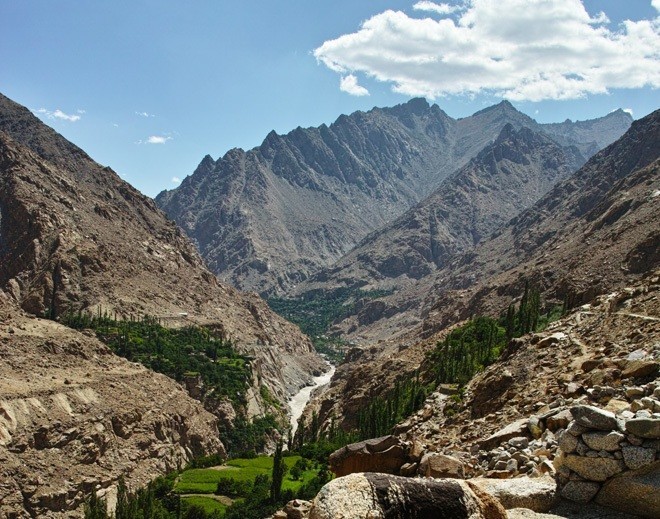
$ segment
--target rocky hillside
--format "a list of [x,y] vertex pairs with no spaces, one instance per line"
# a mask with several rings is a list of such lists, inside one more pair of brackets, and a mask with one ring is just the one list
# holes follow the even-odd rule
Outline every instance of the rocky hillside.
[[[417,486],[465,482],[469,486],[495,498],[508,512],[501,517],[558,519],[572,517],[656,518],[660,512],[660,322],[660,270],[654,269],[638,282],[598,297],[555,322],[544,332],[532,333],[510,341],[498,361],[474,377],[461,392],[449,396],[445,385],[429,396],[419,411],[393,428],[395,434],[350,445],[330,455],[331,469],[340,477],[324,487],[314,501],[309,517],[340,518],[342,514],[330,511],[320,516],[319,511],[337,509],[343,500],[355,509],[397,508],[402,515],[409,505],[406,501]],[[383,495],[375,480],[396,482],[396,497],[382,504],[372,494]],[[365,478],[360,472],[396,474],[366,474],[371,484],[361,485],[361,492],[353,496],[341,486]],[[430,503],[422,502],[437,514],[449,505],[440,500]],[[430,360],[422,369],[432,371]],[[435,479],[408,478],[413,475]],[[431,496],[428,488],[422,495]]]
[[308,295],[317,293],[326,294],[338,288],[373,290],[387,290],[400,289],[411,282],[429,275],[446,264],[450,258],[473,247],[511,219],[535,202],[559,181],[567,177],[585,162],[576,147],[562,148],[548,137],[524,127],[517,131],[510,125],[506,125],[495,141],[486,147],[465,166],[449,177],[428,197],[390,224],[370,235],[332,266],[321,271],[299,286],[295,293]]
[[[299,128],[283,136],[271,132],[260,146],[247,152],[235,148],[216,161],[207,155],[192,175],[186,178],[177,189],[161,193],[155,201],[195,242],[211,269],[223,279],[240,288],[254,290],[266,295],[278,295],[286,292],[321,268],[329,266],[350,250],[364,237],[399,216],[433,190],[451,173],[465,164],[498,136],[504,126],[510,123],[516,130],[524,126],[540,132],[545,128],[504,102],[459,120],[450,119],[437,105],[429,106],[425,100],[415,99],[403,105],[340,116],[335,123],[314,128]],[[566,123],[550,128],[555,140],[579,146],[585,158],[601,147],[602,142],[618,137],[629,127],[631,118],[621,111],[586,124]]]
[[[219,282],[205,267],[194,247],[151,201],[123,181],[109,168],[98,165],[81,150],[43,124],[26,109],[0,95],[0,286],[29,313],[57,318],[64,313],[81,309],[101,310],[127,317],[145,314],[174,319],[169,322],[210,324],[233,340],[239,352],[254,356],[255,385],[265,384],[280,401],[284,401],[324,366],[307,339],[297,328],[271,312],[266,304],[256,295],[245,295]],[[260,395],[259,387],[255,387],[253,412],[261,412],[265,407]]]
[[93,336],[73,331],[50,320],[38,319],[23,312],[0,290],[0,517],[82,517],[82,504],[93,490],[112,499],[118,478],[123,475],[131,488],[143,486],[154,478],[187,464],[193,457],[225,452],[218,435],[217,419],[194,400],[174,381],[116,356]]
[[595,156],[576,173],[560,183],[533,206],[511,221],[497,233],[421,281],[394,294],[366,304],[358,313],[336,326],[357,340],[373,343],[350,352],[344,364],[339,367],[331,385],[315,397],[315,405],[324,421],[331,416],[341,417],[348,426],[355,423],[356,413],[374,396],[392,388],[397,377],[409,375],[420,365],[426,351],[454,324],[476,315],[498,316],[523,294],[525,280],[537,285],[548,310],[555,304],[574,306],[589,302],[598,295],[618,290],[654,270],[659,263],[660,223],[657,202],[660,191],[660,141],[659,137],[660,111],[636,122],[621,139]]

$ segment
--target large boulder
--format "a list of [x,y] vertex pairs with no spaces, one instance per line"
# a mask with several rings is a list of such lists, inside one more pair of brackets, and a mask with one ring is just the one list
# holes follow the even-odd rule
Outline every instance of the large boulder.
[[557,484],[553,477],[549,476],[538,478],[523,477],[510,479],[477,478],[470,480],[471,485],[475,485],[494,497],[503,505],[505,509],[523,508],[532,510],[536,512],[544,512],[550,510],[556,500]]
[[420,479],[373,473],[357,473],[335,479],[324,486],[316,497],[310,515],[310,519],[405,519],[409,518],[426,519],[507,519],[506,511],[496,500],[476,487],[472,488],[469,484],[461,480],[443,479]]
[[481,450],[490,450],[498,446],[503,442],[518,437],[529,437],[530,433],[528,427],[528,418],[524,418],[516,421],[497,431],[484,440],[480,441],[479,444]]
[[338,477],[358,472],[376,472],[392,474],[398,474],[401,468],[408,460],[408,446],[395,436],[386,436],[378,438],[371,439],[347,445],[331,454],[329,458],[330,469]]
[[458,459],[454,457],[438,453],[427,453],[422,459],[419,466],[419,474],[423,476],[437,478],[452,478],[465,479],[465,471],[463,463]]
[[577,424],[590,429],[602,430],[607,431],[616,430],[618,425],[614,414],[610,412],[593,406],[583,405],[572,407],[571,412]]
[[602,505],[628,512],[644,517],[655,518],[660,517],[660,460],[651,465],[635,471],[628,471],[606,482],[596,497],[596,502]]

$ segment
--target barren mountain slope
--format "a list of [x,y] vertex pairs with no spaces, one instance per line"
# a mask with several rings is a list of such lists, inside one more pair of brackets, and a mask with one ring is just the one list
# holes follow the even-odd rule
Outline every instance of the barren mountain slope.
[[[95,163],[80,150],[37,120],[29,111],[4,97],[0,99],[0,284],[22,307],[33,314],[57,316],[70,310],[101,308],[124,316],[146,314],[174,318],[186,312],[188,321],[210,324],[222,329],[235,341],[237,349],[256,358],[254,366],[260,379],[283,401],[324,365],[300,330],[273,313],[257,295],[244,295],[220,283],[205,267],[194,247],[151,201],[122,180],[111,170]],[[23,146],[21,142],[33,147],[38,153]]]
[[396,294],[366,304],[357,315],[339,324],[336,328],[346,331],[358,330],[351,337],[361,343],[372,343],[348,355],[347,362],[338,369],[330,388],[315,397],[314,405],[322,410],[322,420],[332,415],[353,419],[357,410],[373,395],[386,391],[400,373],[410,373],[423,361],[423,354],[448,327],[475,315],[499,316],[509,304],[521,296],[526,279],[538,287],[548,308],[554,303],[561,304],[565,298],[572,306],[588,302],[598,295],[616,290],[657,269],[660,262],[660,166],[659,111],[635,123],[621,139],[595,156],[575,174],[559,184],[531,208],[505,226],[499,234],[487,240],[430,276]]
[[[364,338],[384,338],[401,329],[423,321],[424,335],[477,313],[499,314],[513,298],[521,295],[525,279],[534,281],[548,298],[560,303],[567,297],[575,304],[619,285],[626,280],[644,272],[658,261],[658,243],[660,231],[657,190],[660,150],[659,111],[636,122],[621,139],[596,155],[576,173],[557,185],[537,203],[504,226],[496,234],[414,285],[370,304],[378,306],[373,314],[368,303],[359,315],[340,324],[339,330],[356,330],[356,318],[362,326],[358,334]],[[378,319],[381,314],[391,319]]]
[[[261,146],[247,152],[235,148],[216,161],[207,155],[196,171],[174,190],[161,193],[155,200],[192,237],[212,270],[235,286],[270,295],[285,293],[320,268],[332,264],[368,234],[399,216],[438,186],[447,175],[465,164],[496,137],[506,124],[542,131],[544,127],[518,111],[506,101],[461,120],[450,119],[437,105],[429,106],[424,99],[415,99],[403,105],[340,116],[335,123],[314,128],[299,128],[282,137],[271,131]],[[630,125],[629,115],[613,114],[594,122],[589,129],[568,135],[574,128],[569,124],[552,130],[558,137],[594,152],[604,127],[618,127],[620,136]]]
[[575,147],[563,148],[544,135],[525,128],[516,131],[511,125],[506,125],[494,143],[485,148],[465,166],[448,178],[428,197],[390,224],[368,236],[358,246],[332,266],[321,271],[299,286],[295,293],[317,292],[326,293],[340,287],[389,290],[402,288],[413,280],[427,276],[444,265],[452,256],[470,249],[520,212],[534,203],[558,181],[572,174],[584,161]]
[[[470,447],[513,421],[539,411],[539,403],[563,403],[565,398],[583,395],[594,386],[621,385],[622,374],[629,363],[624,359],[635,350],[637,358],[644,357],[660,359],[660,269],[652,269],[639,281],[594,299],[588,305],[574,310],[542,332],[529,334],[512,341],[499,360],[470,381],[458,405],[439,390],[430,395],[424,408],[394,429],[409,439],[416,439],[430,446],[431,450],[470,452]],[[330,416],[348,428],[355,426],[358,411],[366,407],[376,395],[382,395],[394,387],[395,381],[411,377],[421,365],[422,380],[428,380],[431,365],[424,357],[450,329],[445,329],[409,346],[389,341],[372,347],[353,350],[347,362],[339,366],[330,385],[317,393],[304,412],[308,424],[313,412],[317,412],[321,421],[327,428]],[[445,414],[445,406],[453,410]]]
[[[646,375],[640,367],[643,361],[660,360],[660,269],[655,269],[633,284],[597,297],[551,325],[547,331],[527,335],[511,341],[500,360],[474,377],[466,387],[463,399],[457,406],[437,393],[429,399],[441,403],[423,418],[420,414],[397,428],[409,437],[419,437],[434,446],[434,450],[460,450],[469,452],[472,445],[483,441],[491,434],[518,419],[543,413],[542,404],[562,405],[572,398],[587,395],[591,402],[603,405],[614,396],[625,401],[625,386],[636,386],[658,376]],[[444,414],[443,407],[449,403],[455,412]],[[432,434],[430,430],[439,428],[443,431],[442,435]],[[616,391],[603,391],[612,386]]]
[[107,347],[91,336],[73,331],[50,320],[37,319],[22,312],[0,290],[0,517],[82,517],[82,502],[94,490],[113,493],[119,476],[124,475],[130,488],[144,485],[157,476],[185,465],[192,457],[225,452],[218,436],[217,419],[194,400],[174,381],[114,355]]

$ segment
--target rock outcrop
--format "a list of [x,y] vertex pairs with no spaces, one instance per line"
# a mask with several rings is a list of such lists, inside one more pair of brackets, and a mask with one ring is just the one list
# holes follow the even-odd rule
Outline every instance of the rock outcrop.
[[405,518],[470,519],[506,519],[506,512],[497,501],[479,489],[459,480],[443,479],[418,479],[374,473],[358,473],[335,479],[324,486],[315,499],[310,514],[310,519],[352,519]]

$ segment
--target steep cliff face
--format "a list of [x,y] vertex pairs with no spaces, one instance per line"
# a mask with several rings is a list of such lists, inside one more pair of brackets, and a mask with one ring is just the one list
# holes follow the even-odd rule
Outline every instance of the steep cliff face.
[[[516,129],[526,126],[540,132],[545,128],[504,102],[461,120],[450,119],[437,105],[429,106],[425,100],[415,99],[403,105],[340,116],[334,124],[305,129],[298,128],[286,135],[269,134],[260,147],[248,151],[232,150],[215,162],[207,155],[194,173],[175,190],[163,192],[155,200],[196,243],[211,269],[223,279],[238,287],[270,295],[284,294],[319,269],[331,265],[369,233],[398,217],[433,190],[451,173],[464,165],[497,136],[505,125],[510,124]],[[566,141],[590,150],[587,157],[600,147],[595,141],[604,123],[594,122],[589,129],[575,133],[572,123],[553,129],[553,134]],[[604,120],[621,135],[631,121],[607,116]]]
[[82,503],[92,491],[112,495],[122,474],[131,488],[141,487],[157,476],[183,466],[194,457],[225,452],[218,436],[217,419],[190,397],[180,385],[165,376],[156,374],[139,365],[117,357],[104,345],[89,335],[76,332],[49,320],[37,319],[19,310],[4,293],[0,292],[0,442],[0,508],[3,517],[82,517]]
[[349,253],[331,267],[322,270],[297,288],[296,294],[327,293],[339,287],[388,290],[399,289],[430,274],[445,265],[450,258],[473,247],[537,200],[560,180],[566,178],[585,162],[576,147],[563,148],[544,135],[523,127],[517,131],[508,124],[493,143],[487,146],[465,166],[448,178],[428,197],[391,223],[367,237]]
[[[233,339],[238,350],[255,357],[256,384],[266,384],[282,402],[323,367],[323,362],[315,353],[308,339],[294,326],[273,314],[257,295],[245,295],[219,282],[205,267],[194,247],[151,201],[122,180],[110,169],[96,164],[83,152],[36,119],[29,111],[4,97],[0,97],[0,234],[2,241],[0,264],[0,285],[26,310],[34,314],[55,317],[71,310],[101,308],[124,316],[145,314],[177,318],[186,313],[184,321],[213,325]],[[257,401],[262,405],[257,387]]]

